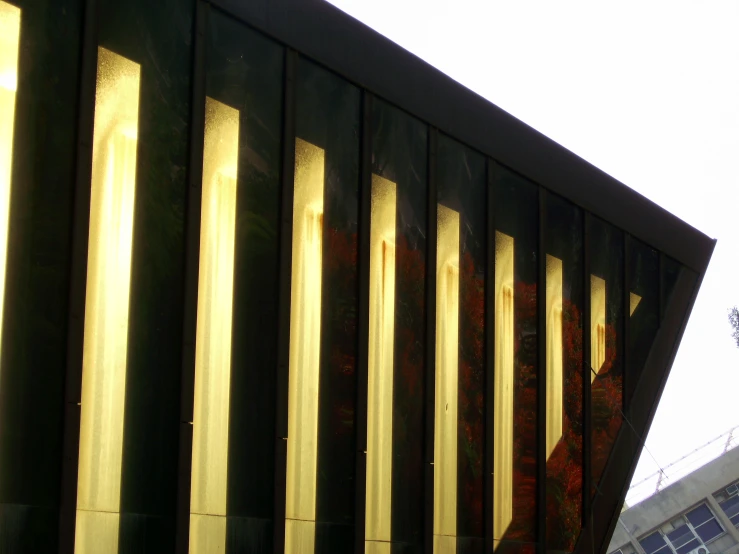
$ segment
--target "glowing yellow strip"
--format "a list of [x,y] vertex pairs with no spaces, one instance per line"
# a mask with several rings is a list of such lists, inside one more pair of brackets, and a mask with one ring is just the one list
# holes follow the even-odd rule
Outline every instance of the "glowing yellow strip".
[[493,527],[494,539],[498,540],[502,539],[513,518],[513,446],[514,340],[514,238],[496,231],[495,260],[495,344],[494,465],[494,518]]
[[606,354],[606,281],[591,274],[591,366],[593,370],[591,373],[591,382],[593,381],[605,362]]
[[140,69],[139,65],[103,48],[99,48],[94,128],[88,260],[83,360],[75,553],[117,552],[127,355],[127,340],[136,171]]
[[190,553],[225,552],[230,390],[234,265],[239,133],[239,111],[206,96],[202,190],[197,328],[196,345],[191,496]]
[[546,454],[547,460],[561,439],[563,430],[563,362],[562,317],[563,265],[561,260],[547,254],[546,259],[546,349],[547,355],[546,362],[547,366],[546,397],[547,414],[546,443]]
[[642,299],[642,297],[634,293],[630,293],[630,316],[633,316],[633,314],[637,308]]
[[376,175],[372,175],[371,202],[369,320],[367,444],[365,543],[365,554],[390,554],[391,528],[391,515],[393,396],[395,297],[395,283],[396,261],[395,249],[396,233],[396,184]]
[[292,265],[290,343],[288,417],[285,554],[310,554],[314,551],[315,532],[319,383],[320,367],[322,260],[323,199],[324,183],[324,150],[296,137]]
[[20,9],[0,0],[0,336],[2,332],[2,324],[6,271],[8,230],[12,171],[13,147],[13,137],[16,95],[18,75],[18,63],[21,13]]
[[435,399],[434,456],[434,513],[433,542],[435,554],[456,554],[457,512],[457,468],[459,327],[459,284],[460,216],[458,212],[439,204],[438,208],[437,225],[436,342]]

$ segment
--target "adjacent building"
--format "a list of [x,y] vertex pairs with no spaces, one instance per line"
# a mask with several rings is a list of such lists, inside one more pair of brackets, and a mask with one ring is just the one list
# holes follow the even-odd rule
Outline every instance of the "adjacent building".
[[739,550],[739,448],[734,448],[655,494],[622,512],[608,549],[613,554],[736,554]]
[[512,553],[605,551],[641,445],[714,247],[714,241],[335,8],[319,0],[0,0],[0,552],[93,553]]

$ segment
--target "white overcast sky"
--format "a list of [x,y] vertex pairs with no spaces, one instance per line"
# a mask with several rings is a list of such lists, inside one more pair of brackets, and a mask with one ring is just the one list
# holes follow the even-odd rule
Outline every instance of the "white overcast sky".
[[[739,302],[739,176],[739,0],[630,0],[608,1],[590,0],[330,0],[335,5],[668,210],[718,242],[647,440],[647,447],[662,467],[739,423],[739,350],[732,344],[726,309]],[[649,455],[643,453],[634,480],[658,470]]]

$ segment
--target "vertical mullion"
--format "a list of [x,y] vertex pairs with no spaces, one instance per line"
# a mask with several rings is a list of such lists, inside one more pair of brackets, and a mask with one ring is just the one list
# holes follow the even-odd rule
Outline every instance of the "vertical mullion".
[[546,317],[546,207],[547,191],[539,186],[538,242],[537,263],[537,399],[536,469],[537,480],[536,487],[536,512],[537,550],[542,553],[546,551],[546,414]]
[[433,554],[434,483],[434,440],[435,396],[435,334],[436,312],[436,270],[437,248],[437,200],[436,161],[438,137],[438,130],[429,126],[428,142],[427,191],[427,231],[426,294],[425,407],[425,423],[424,442],[425,446],[424,483],[424,551],[428,554]]
[[283,554],[285,539],[285,522],[287,447],[289,366],[292,252],[295,149],[294,147],[295,127],[295,76],[298,54],[293,50],[286,48],[284,70],[281,188],[279,276],[278,353],[276,384],[275,440],[274,533],[274,554]]
[[356,444],[355,473],[355,554],[363,554],[365,550],[366,479],[367,459],[367,421],[369,317],[370,230],[371,202],[371,174],[372,130],[371,126],[372,96],[369,92],[363,90],[361,115],[359,233],[358,242],[358,329],[356,393],[356,415],[355,422]]
[[196,336],[200,241],[205,105],[205,37],[209,5],[199,1],[195,5],[191,109],[186,227],[185,277],[181,382],[180,419],[176,520],[176,553],[186,554],[189,548],[190,498],[192,458],[195,364],[195,340]]
[[583,480],[583,523],[584,535],[592,533],[591,508],[592,467],[591,463],[592,457],[591,382],[591,335],[590,248],[589,224],[591,215],[584,211],[582,220],[583,228],[583,276],[584,290],[583,313],[583,380]]
[[82,365],[84,341],[84,324],[91,190],[92,156],[97,57],[98,15],[98,0],[87,0],[83,19],[79,89],[77,111],[77,129],[76,172],[71,240],[71,273],[70,277],[66,375],[65,374],[63,449],[59,527],[59,552],[72,554],[74,547],[81,410]]
[[485,392],[484,396],[485,416],[484,482],[483,506],[485,537],[485,553],[494,554],[494,532],[493,528],[494,508],[493,474],[494,464],[494,399],[495,390],[494,367],[495,354],[494,350],[495,292],[494,282],[495,268],[495,173],[496,165],[491,159],[487,159],[486,170],[487,208],[486,212],[487,233],[485,279]]

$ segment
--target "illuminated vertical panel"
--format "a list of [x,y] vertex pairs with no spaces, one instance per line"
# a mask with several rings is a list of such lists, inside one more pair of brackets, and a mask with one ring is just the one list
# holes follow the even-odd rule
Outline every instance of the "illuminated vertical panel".
[[371,192],[369,314],[367,433],[366,504],[365,538],[366,542],[366,554],[389,554],[391,537],[391,514],[393,399],[395,297],[396,183],[373,174]]
[[0,337],[2,333],[2,319],[5,287],[7,248],[13,150],[13,136],[16,94],[18,78],[18,63],[21,13],[20,9],[0,0]]
[[456,553],[457,515],[457,463],[459,324],[459,281],[460,213],[439,204],[437,220],[436,347],[434,450],[434,553],[439,554]]
[[563,373],[562,306],[563,276],[562,260],[552,256],[546,255],[546,362],[547,373],[546,388],[546,419],[547,423],[546,434],[546,456],[547,460],[562,437],[563,427]]
[[288,416],[285,549],[286,554],[310,554],[314,548],[316,508],[316,485],[318,426],[322,264],[323,195],[324,187],[324,150],[296,137],[293,224],[290,341]]
[[591,275],[591,366],[593,371],[591,371],[591,383],[595,378],[605,361],[606,353],[606,283],[604,279]]
[[202,188],[198,299],[196,340],[191,497],[190,553],[225,552],[226,511],[231,357],[236,206],[239,128],[239,111],[206,96]]
[[630,316],[632,316],[642,299],[642,297],[632,292],[631,294],[630,292]]
[[494,540],[501,540],[513,518],[513,449],[514,349],[514,238],[500,232],[496,232],[495,257],[495,325],[494,332],[495,350],[494,439]]
[[130,283],[136,176],[140,65],[103,48],[99,48],[95,109],[84,339],[75,553],[117,552],[124,416]]

